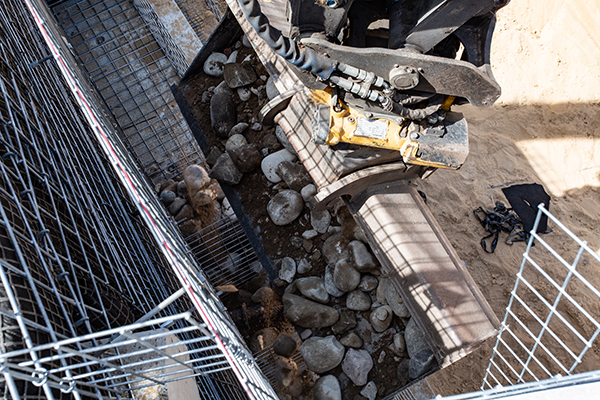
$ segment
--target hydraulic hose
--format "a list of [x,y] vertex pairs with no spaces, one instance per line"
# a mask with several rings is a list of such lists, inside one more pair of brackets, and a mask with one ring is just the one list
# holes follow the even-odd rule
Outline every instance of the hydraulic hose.
[[431,99],[429,103],[425,108],[421,108],[413,109],[406,107],[392,100],[392,112],[403,117],[413,120],[420,120],[424,119],[428,117],[434,113],[439,110],[444,101],[444,95],[436,95]]
[[311,49],[305,48],[300,49],[296,42],[286,37],[277,29],[271,26],[268,20],[262,12],[257,0],[237,0],[248,21],[260,38],[264,40],[276,53],[290,63],[301,69],[312,73],[323,79],[328,79],[336,69],[337,61],[322,57]]

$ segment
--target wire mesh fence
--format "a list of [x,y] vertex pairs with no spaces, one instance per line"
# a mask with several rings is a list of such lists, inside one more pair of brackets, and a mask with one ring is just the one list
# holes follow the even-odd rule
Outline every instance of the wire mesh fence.
[[274,398],[274,394],[249,353],[237,331],[193,258],[116,134],[113,122],[100,106],[101,101],[87,84],[44,5],[34,0],[6,0],[0,8],[0,224],[0,392],[4,398],[133,398],[142,390],[170,390],[168,383],[188,381],[195,398],[216,399]]
[[[536,220],[511,296],[505,317],[483,382],[482,389],[548,379],[558,374],[567,375],[586,370],[585,356],[592,347],[600,331],[600,292],[591,281],[600,266],[600,257],[540,204]],[[536,232],[540,219],[546,215],[557,229],[552,235],[565,235],[565,241],[554,248]]]

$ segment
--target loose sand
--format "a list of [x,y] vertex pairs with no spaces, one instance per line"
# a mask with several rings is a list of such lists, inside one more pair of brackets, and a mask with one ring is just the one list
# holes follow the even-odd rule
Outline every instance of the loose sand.
[[[494,255],[485,253],[478,243],[485,233],[473,216],[472,211],[478,207],[491,208],[495,200],[508,204],[500,189],[489,189],[490,186],[508,183],[541,183],[552,197],[550,211],[598,253],[600,249],[598,230],[600,219],[600,46],[596,40],[600,30],[600,7],[598,2],[558,0],[521,0],[514,1],[498,13],[498,21],[493,42],[492,67],[504,93],[494,107],[487,109],[464,106],[455,108],[465,114],[470,130],[470,156],[460,171],[438,171],[430,178],[418,185],[427,194],[428,204],[499,318],[503,318],[525,247],[523,242],[508,246],[501,240]],[[444,395],[479,389],[489,360],[492,342],[480,350],[429,379],[435,390]],[[555,232],[545,235],[549,242],[570,256],[577,249],[552,225]],[[578,372],[600,368],[600,358],[594,348],[585,358]],[[600,288],[600,274],[595,271],[588,276]],[[540,253],[541,260],[550,265],[551,256]],[[580,321],[578,328],[585,332],[590,327]],[[580,299],[599,303],[600,298]],[[541,291],[549,289],[543,283],[539,283]]]

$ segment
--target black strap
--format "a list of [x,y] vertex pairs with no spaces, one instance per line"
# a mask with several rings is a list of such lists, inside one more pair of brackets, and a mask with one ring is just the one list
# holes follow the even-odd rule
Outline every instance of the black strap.
[[[480,243],[483,249],[488,253],[494,253],[499,239],[500,232],[505,232],[509,233],[508,237],[505,243],[511,245],[515,242],[526,241],[529,236],[527,232],[523,230],[523,225],[518,215],[513,212],[512,208],[508,208],[500,202],[496,202],[496,206],[491,210],[486,210],[480,207],[473,211],[475,216],[478,220],[484,229],[490,233],[490,234],[481,239]],[[492,238],[488,250],[488,239]]]

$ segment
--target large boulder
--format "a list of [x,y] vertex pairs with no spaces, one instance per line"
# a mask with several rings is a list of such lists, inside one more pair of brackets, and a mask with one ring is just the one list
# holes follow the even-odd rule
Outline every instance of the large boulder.
[[284,306],[284,314],[288,320],[295,324],[305,328],[318,329],[330,326],[336,323],[339,318],[339,313],[334,308],[313,302],[296,295],[289,293],[285,293],[282,298]]
[[333,335],[325,337],[312,337],[303,342],[300,351],[307,367],[312,371],[320,374],[328,371],[339,365],[343,358],[345,349]]

